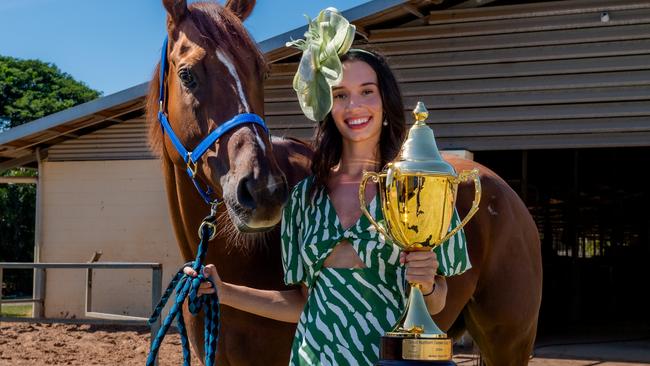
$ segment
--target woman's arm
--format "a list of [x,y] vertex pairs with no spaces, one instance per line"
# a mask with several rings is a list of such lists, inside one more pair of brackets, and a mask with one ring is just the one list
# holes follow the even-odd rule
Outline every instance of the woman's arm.
[[[307,300],[307,287],[303,284],[301,288],[283,291],[258,289],[226,283],[220,279],[214,265],[207,265],[204,271],[204,275],[211,276],[217,287],[219,296],[221,303],[246,312],[284,322],[297,323]],[[210,282],[204,282],[198,290],[199,295],[215,293],[211,286]],[[191,276],[196,276],[196,272],[190,267],[185,267],[184,272]]]
[[[445,277],[441,276],[435,276],[435,286],[432,293],[427,296],[424,296],[425,301],[430,314],[434,315],[442,311],[446,304],[447,290],[447,285]],[[423,292],[423,294],[427,294],[429,292]]]
[[441,276],[436,276],[439,264],[436,255],[433,251],[422,251],[420,252],[401,253],[400,262],[406,265],[406,279],[411,283],[415,283],[420,284],[422,293],[428,296],[424,297],[429,313],[434,315],[442,311],[446,303],[447,290],[447,286],[445,278]]

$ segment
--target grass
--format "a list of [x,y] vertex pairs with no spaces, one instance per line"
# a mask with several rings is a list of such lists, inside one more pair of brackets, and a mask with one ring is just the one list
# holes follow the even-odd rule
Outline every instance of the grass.
[[2,304],[1,310],[0,312],[1,316],[12,317],[32,317],[32,312],[33,304]]

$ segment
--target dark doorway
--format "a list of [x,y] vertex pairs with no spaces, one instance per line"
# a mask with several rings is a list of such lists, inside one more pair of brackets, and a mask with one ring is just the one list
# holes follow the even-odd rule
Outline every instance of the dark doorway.
[[502,176],[521,195],[535,219],[540,233],[544,272],[543,298],[539,326],[539,334],[561,332],[571,329],[612,329],[624,332],[629,329],[641,329],[650,327],[650,298],[647,294],[650,284],[650,184],[646,177],[650,166],[650,148],[637,148],[577,149],[475,152],[475,160],[489,167]]

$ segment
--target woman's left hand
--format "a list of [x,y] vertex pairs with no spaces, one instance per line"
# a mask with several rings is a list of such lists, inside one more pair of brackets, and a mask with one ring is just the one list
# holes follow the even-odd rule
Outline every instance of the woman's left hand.
[[436,254],[432,251],[417,251],[415,252],[402,252],[400,255],[400,263],[405,264],[406,268],[406,279],[411,283],[419,284],[422,286],[421,290],[423,294],[428,294],[433,290],[435,282],[435,278],[439,265]]

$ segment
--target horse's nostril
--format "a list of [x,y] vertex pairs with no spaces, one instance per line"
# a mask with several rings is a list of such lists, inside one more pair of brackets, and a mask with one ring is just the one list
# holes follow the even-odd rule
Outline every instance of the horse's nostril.
[[237,198],[241,206],[248,209],[252,210],[256,208],[256,203],[254,198],[252,194],[252,190],[254,189],[254,184],[253,180],[249,177],[244,177],[246,178],[241,179],[238,185],[237,192]]

